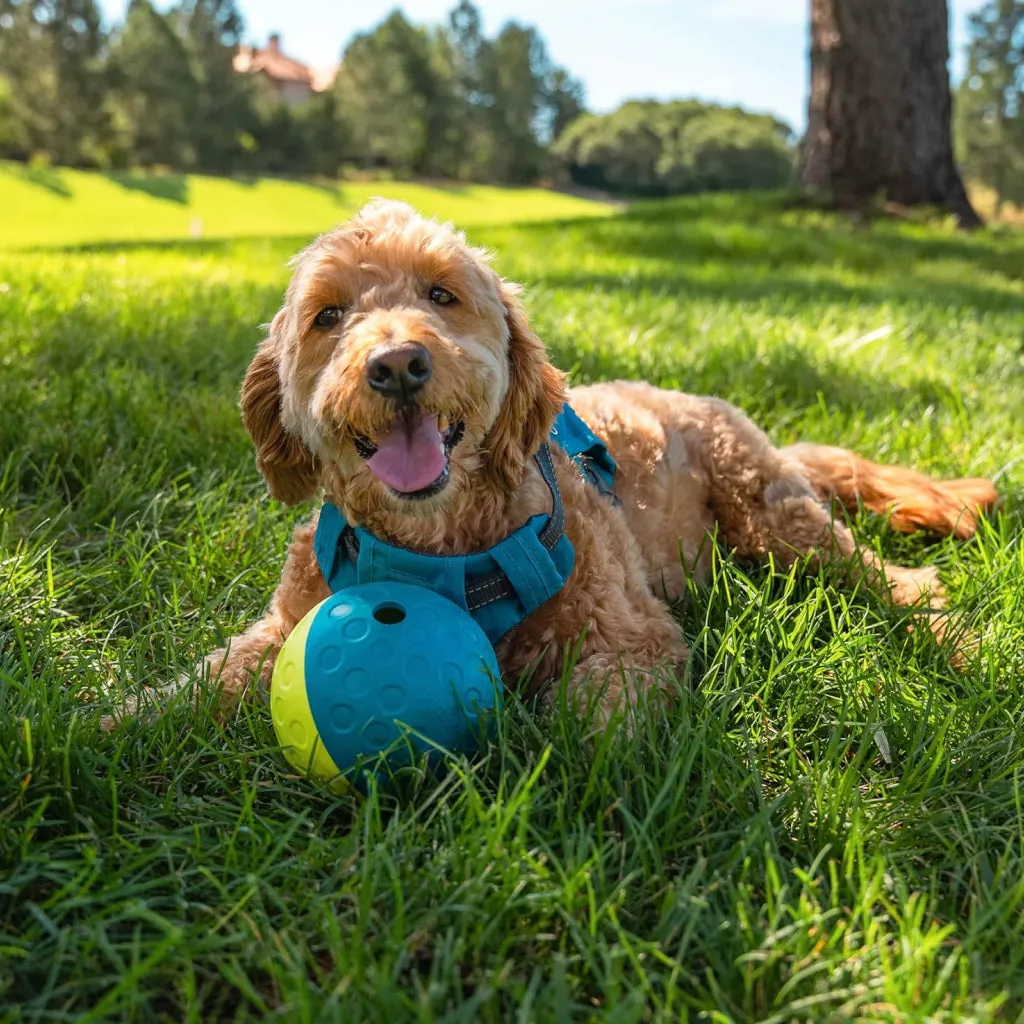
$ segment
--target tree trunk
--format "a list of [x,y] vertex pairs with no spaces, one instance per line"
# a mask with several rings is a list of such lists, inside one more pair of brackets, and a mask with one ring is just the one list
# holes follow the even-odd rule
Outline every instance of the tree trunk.
[[975,227],[981,223],[968,198],[954,161],[951,132],[951,94],[947,64],[949,57],[947,0],[811,0],[811,82],[807,136],[804,143],[801,176],[804,186],[829,193],[841,206],[862,207],[880,195],[901,205],[940,205],[954,213],[962,227]]

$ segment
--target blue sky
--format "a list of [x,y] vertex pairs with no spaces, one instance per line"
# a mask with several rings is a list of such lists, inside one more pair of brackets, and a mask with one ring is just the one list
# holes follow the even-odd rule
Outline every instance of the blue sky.
[[[798,129],[804,125],[807,82],[807,0],[477,0],[489,34],[511,19],[538,26],[554,59],[585,82],[589,107],[602,112],[634,97],[676,98],[692,96],[774,113]],[[273,30],[281,33],[284,52],[315,66],[334,64],[350,36],[375,24],[399,5],[412,20],[425,23],[441,21],[456,0],[360,0],[359,4],[336,0],[238,0],[246,22],[249,41],[263,42]],[[966,14],[982,5],[980,0],[951,0],[953,74],[960,74]],[[99,0],[109,21],[122,18],[127,0]]]

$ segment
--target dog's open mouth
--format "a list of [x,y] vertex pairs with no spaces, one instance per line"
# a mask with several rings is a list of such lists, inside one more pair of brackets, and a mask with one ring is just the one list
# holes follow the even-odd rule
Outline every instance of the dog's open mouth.
[[362,435],[355,436],[355,448],[375,477],[402,499],[415,500],[427,498],[437,494],[447,485],[450,474],[450,455],[462,438],[465,430],[464,422],[451,420],[445,416],[413,410],[401,414],[392,427],[374,440]]

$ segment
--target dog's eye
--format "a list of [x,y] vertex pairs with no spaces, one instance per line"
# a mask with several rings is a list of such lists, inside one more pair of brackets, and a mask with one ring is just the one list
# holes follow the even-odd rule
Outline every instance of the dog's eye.
[[442,306],[447,306],[457,304],[458,300],[450,291],[440,286],[435,285],[430,288],[429,295],[429,300],[433,303]]
[[330,328],[335,326],[339,323],[343,316],[344,312],[343,308],[338,306],[328,306],[321,310],[317,315],[314,321],[315,325],[319,328]]

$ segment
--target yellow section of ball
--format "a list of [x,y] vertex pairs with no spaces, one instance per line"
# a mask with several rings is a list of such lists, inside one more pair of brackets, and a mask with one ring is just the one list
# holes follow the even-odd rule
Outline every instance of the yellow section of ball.
[[299,622],[286,640],[275,662],[271,685],[271,715],[275,732],[287,760],[297,772],[326,781],[332,780],[329,788],[336,793],[349,792],[350,787],[320,740],[307,696],[304,666],[306,643],[313,621],[322,606],[318,605]]

